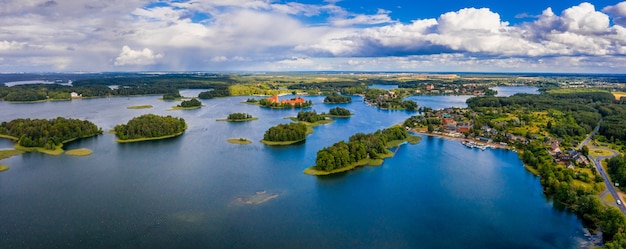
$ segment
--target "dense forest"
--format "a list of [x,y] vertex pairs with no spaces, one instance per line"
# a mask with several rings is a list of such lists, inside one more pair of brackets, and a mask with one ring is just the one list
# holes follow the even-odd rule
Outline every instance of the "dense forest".
[[253,117],[252,115],[245,113],[232,113],[228,115],[227,120],[243,120],[252,119]]
[[306,139],[307,128],[305,124],[299,123],[290,123],[288,124],[280,124],[276,126],[270,127],[265,133],[263,139],[267,141],[276,142],[298,141]]
[[622,155],[618,155],[616,156],[611,158],[607,160],[607,166],[609,175],[610,174],[612,181],[619,184],[620,188],[623,192],[624,191],[626,190],[626,158]]
[[400,127],[392,127],[383,130],[379,130],[371,134],[358,133],[350,137],[348,142],[342,141],[336,143],[317,152],[315,169],[322,171],[330,171],[348,166],[366,158],[378,158],[379,155],[388,153],[387,146],[389,141],[406,139],[409,133],[404,129]]
[[198,98],[203,99],[210,99],[218,97],[224,97],[231,96],[231,94],[228,87],[226,86],[218,86],[220,87],[216,87],[209,91],[207,91],[201,92],[198,96]]
[[325,97],[324,102],[325,103],[331,104],[342,103],[348,103],[352,102],[352,98],[348,96],[343,96],[334,92]]
[[347,109],[339,107],[334,107],[329,110],[329,115],[336,116],[349,116],[353,114]]
[[18,138],[18,144],[25,147],[41,147],[47,149],[52,149],[74,139],[95,136],[102,133],[101,129],[91,122],[75,119],[69,119],[61,117],[48,120],[44,119],[16,119],[9,122],[2,122],[0,125],[0,134]]
[[170,116],[160,116],[152,114],[144,114],[146,115],[139,116],[132,119],[126,124],[120,124],[115,126],[114,130],[117,136],[121,140],[126,140],[144,138],[156,138],[166,136],[175,135],[183,132],[187,127],[184,119]]
[[297,115],[297,120],[306,122],[313,123],[327,119],[324,116],[319,114],[315,111],[299,111]]
[[182,104],[179,104],[179,107],[188,108],[194,107],[198,107],[202,106],[202,103],[198,100],[195,98],[193,98],[189,100],[185,100],[180,103]]

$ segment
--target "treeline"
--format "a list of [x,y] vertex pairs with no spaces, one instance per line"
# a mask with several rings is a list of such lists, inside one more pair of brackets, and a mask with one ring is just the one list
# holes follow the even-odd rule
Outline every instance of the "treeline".
[[190,99],[192,100],[186,100],[181,102],[181,104],[179,104],[179,106],[184,108],[197,107],[202,106],[202,103],[198,100],[195,98]]
[[[55,84],[40,84],[20,85],[0,88],[0,99],[11,101],[34,101],[52,99],[70,99],[70,93],[75,92],[83,97],[127,96],[157,94],[161,95],[178,94],[178,89],[216,89],[214,93],[208,94],[211,96],[230,96],[227,85],[236,82],[229,77],[231,76],[213,75],[138,75],[134,76],[119,76],[103,77],[92,79],[85,79],[74,81],[71,86]],[[111,88],[108,86],[116,86]]]
[[198,98],[203,99],[210,99],[218,97],[224,97],[231,96],[231,94],[228,87],[226,86],[217,86],[219,87],[214,87],[212,90],[208,91],[201,92],[198,96]]
[[[602,232],[606,248],[624,248],[626,244],[626,221],[620,211],[612,207],[604,207],[596,195],[602,188],[602,177],[598,175],[596,171],[592,171],[595,177],[595,183],[592,181],[590,176],[585,173],[576,174],[574,170],[565,168],[556,164],[553,159],[548,153],[545,145],[538,141],[534,141],[524,146],[521,158],[524,163],[538,172],[541,176],[541,182],[545,194],[566,205],[583,219],[591,223],[591,225],[599,227]],[[586,187],[575,182],[576,179],[593,185],[593,188]]]
[[314,110],[315,111],[302,111],[298,112],[297,116],[297,120],[306,122],[313,123],[320,121],[325,120],[325,117],[323,115],[317,114],[318,113]]
[[599,109],[599,110],[604,117],[599,130],[599,133],[603,135],[607,140],[611,142],[620,143],[623,145],[626,140],[626,104],[612,104],[614,105],[609,105]]
[[329,110],[329,115],[336,116],[349,116],[353,114],[347,109],[339,107],[335,107],[330,109]]
[[342,141],[336,143],[329,147],[326,147],[317,152],[315,170],[330,171],[349,166],[361,160],[369,158],[376,159],[380,155],[390,153],[387,149],[387,145],[389,141],[406,139],[409,133],[404,129],[400,127],[393,127],[382,130],[379,130],[371,134],[358,133],[350,137],[348,142]]
[[276,126],[271,127],[265,132],[264,136],[264,140],[274,142],[298,141],[306,139],[306,135],[307,129],[306,125],[301,123],[291,123],[287,124],[280,124]]
[[325,103],[333,104],[340,103],[348,103],[352,102],[352,98],[348,96],[343,96],[334,92],[325,97],[324,102]]
[[127,122],[127,124],[120,124],[115,126],[114,130],[117,136],[121,140],[125,140],[143,138],[152,138],[173,135],[184,132],[187,127],[184,118],[177,118],[170,116],[160,116],[152,114],[146,114],[134,118]]
[[101,129],[91,122],[75,119],[69,119],[61,117],[48,120],[44,119],[16,119],[9,122],[2,122],[0,125],[0,134],[14,137],[18,139],[18,144],[25,147],[41,147],[47,149],[54,149],[64,143],[75,139],[94,136],[103,133]]
[[230,113],[227,118],[229,120],[243,120],[252,119],[253,117],[252,115],[245,113]]
[[622,155],[618,155],[616,156],[611,158],[607,160],[607,166],[609,175],[610,174],[611,178],[614,183],[618,183],[623,192],[624,191],[626,187],[626,158]]

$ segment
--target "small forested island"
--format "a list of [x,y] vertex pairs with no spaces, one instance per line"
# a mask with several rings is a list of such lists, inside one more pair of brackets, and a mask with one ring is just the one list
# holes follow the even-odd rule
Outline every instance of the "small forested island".
[[217,121],[240,122],[242,122],[254,120],[258,120],[258,118],[251,115],[247,113],[230,113],[227,118],[217,119]]
[[197,109],[202,107],[202,103],[197,99],[195,98],[193,98],[189,100],[184,100],[178,105],[172,108],[174,110],[188,110]]
[[0,125],[0,137],[10,139],[17,142],[16,149],[26,151],[37,151],[49,154],[57,155],[63,153],[63,144],[74,140],[98,135],[102,133],[102,129],[98,127],[90,121],[86,121],[75,119],[71,119],[60,117],[48,120],[44,119],[16,119],[9,122],[2,122]]
[[395,92],[381,89],[367,89],[364,96],[364,101],[369,104],[378,107],[382,109],[394,110],[398,110],[417,111],[418,107],[417,102],[410,100],[402,100],[406,93],[402,92],[404,94],[399,94]]
[[360,166],[369,165],[374,166],[381,165],[383,159],[393,156],[393,153],[387,149],[398,146],[404,142],[416,143],[420,141],[420,137],[409,135],[406,129],[398,126],[389,128],[381,130],[369,134],[358,133],[350,137],[348,142],[342,141],[336,143],[317,152],[316,161],[316,165],[308,168],[304,172],[311,175],[328,175],[347,171]]
[[288,124],[280,124],[276,126],[271,127],[265,132],[264,137],[261,142],[267,145],[288,145],[300,142],[305,140],[308,133],[312,132],[305,124],[301,123],[290,123]]
[[352,98],[348,96],[343,96],[334,92],[325,97],[324,102],[324,103],[331,104],[349,103],[352,102]]
[[299,111],[295,119],[292,120],[296,121],[305,122],[306,125],[315,126],[323,124],[325,124],[333,122],[333,120],[331,119],[327,119],[324,113],[320,114],[319,114],[314,110],[312,111]]
[[352,114],[349,110],[344,108],[339,107],[336,107],[329,109],[329,113],[325,116],[329,117],[338,118],[343,118],[350,117]]
[[126,124],[120,124],[115,126],[114,130],[113,130],[117,137],[116,141],[121,143],[126,142],[135,142],[149,140],[163,139],[182,135],[187,128],[184,118],[177,118],[170,116],[160,116],[152,114],[144,114],[146,115],[139,116],[132,119]]

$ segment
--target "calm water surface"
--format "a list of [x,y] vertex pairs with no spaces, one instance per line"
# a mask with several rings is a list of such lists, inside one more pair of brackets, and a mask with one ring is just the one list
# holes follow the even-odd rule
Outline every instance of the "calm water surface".
[[[146,113],[184,117],[190,127],[183,135],[174,139],[130,144],[117,144],[109,133],[67,144],[66,149],[89,148],[95,153],[88,157],[52,156],[36,153],[30,153],[2,160],[12,168],[0,175],[0,247],[5,248],[576,248],[586,246],[581,223],[574,215],[556,209],[544,198],[538,178],[525,171],[516,153],[503,150],[470,150],[455,141],[426,137],[418,145],[403,145],[395,156],[378,167],[365,167],[340,175],[319,178],[303,174],[302,170],[313,164],[317,151],[357,132],[371,132],[401,122],[412,114],[402,111],[381,111],[366,105],[357,97],[352,104],[324,105],[322,97],[306,97],[314,102],[314,109],[321,113],[335,106],[345,107],[356,113],[352,118],[317,127],[304,143],[287,147],[268,147],[258,142],[267,128],[288,121],[283,118],[296,115],[297,110],[273,110],[238,103],[248,97],[237,97],[203,100],[204,108],[188,111],[167,111],[176,103],[157,100],[158,96],[94,99],[30,104],[12,104],[0,102],[0,121],[8,121],[18,117],[51,118],[58,116],[88,119],[107,130],[136,116]],[[261,119],[242,123],[215,122],[232,112],[247,112]],[[236,145],[225,142],[229,137],[244,137],[255,141],[249,145]],[[441,104],[441,97],[416,98],[420,105]],[[130,110],[126,106],[152,104],[152,109]],[[0,148],[12,147],[11,141],[0,140]],[[188,90],[180,93],[190,97],[200,91]]]

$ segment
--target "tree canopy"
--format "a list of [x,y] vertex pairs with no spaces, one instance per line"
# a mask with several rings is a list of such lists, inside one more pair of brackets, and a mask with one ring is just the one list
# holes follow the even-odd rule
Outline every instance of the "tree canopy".
[[147,114],[133,118],[126,124],[120,124],[115,126],[114,131],[119,139],[124,140],[143,138],[152,138],[173,135],[184,132],[187,127],[183,118],[177,118],[170,116],[160,116],[152,114]]
[[41,147],[47,149],[53,149],[63,143],[76,139],[102,134],[102,129],[98,127],[90,121],[86,121],[75,119],[59,117],[50,120],[42,119],[16,119],[9,122],[2,122],[0,125],[0,134],[14,137],[18,139],[18,144],[25,147]]
[[307,129],[306,125],[301,123],[291,123],[287,124],[280,124],[276,126],[271,127],[265,132],[264,136],[264,140],[268,141],[277,142],[294,141],[298,141],[306,139],[306,135]]

